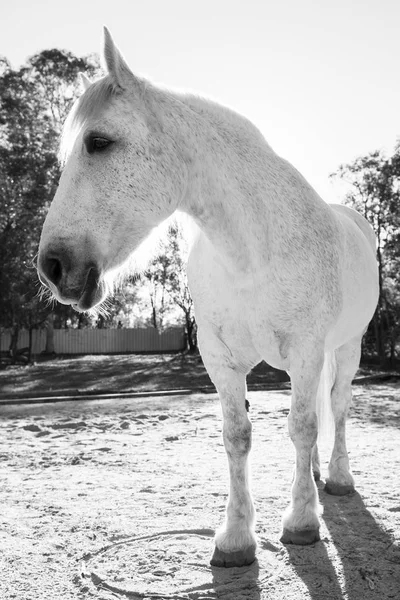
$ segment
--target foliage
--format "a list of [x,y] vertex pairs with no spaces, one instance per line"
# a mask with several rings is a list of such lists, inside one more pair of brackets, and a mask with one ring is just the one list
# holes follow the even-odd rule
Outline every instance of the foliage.
[[187,338],[187,343],[190,351],[195,351],[197,348],[197,327],[194,314],[193,302],[188,285],[186,273],[186,266],[188,251],[188,247],[187,242],[183,235],[182,231],[178,226],[174,226],[169,233],[169,248],[173,259],[169,276],[166,285],[167,291],[174,303],[183,311]]
[[332,177],[338,177],[350,186],[345,198],[345,203],[359,211],[373,226],[377,239],[377,257],[379,273],[380,296],[378,306],[368,333],[366,340],[374,343],[381,363],[395,360],[397,342],[400,340],[400,142],[398,142],[392,155],[388,158],[382,151],[375,151],[348,164],[342,165]]
[[55,192],[59,175],[57,156],[58,141],[63,121],[78,93],[78,73],[82,70],[94,72],[98,66],[93,58],[77,58],[70,53],[58,50],[47,50],[30,58],[26,65],[14,71],[6,59],[0,59],[0,290],[0,326],[12,329],[14,351],[19,328],[31,329],[44,323],[51,308],[38,299],[39,284],[34,265],[41,228],[47,209]]
[[187,344],[190,351],[195,351],[197,347],[197,329],[194,314],[193,303],[188,286],[186,272],[186,265],[188,253],[188,244],[180,226],[176,224],[170,226],[166,239],[161,244],[159,254],[154,258],[145,274],[145,280],[152,311],[150,319],[152,326],[162,330],[173,313],[173,320],[179,318],[175,312],[177,308],[185,325],[187,340]]

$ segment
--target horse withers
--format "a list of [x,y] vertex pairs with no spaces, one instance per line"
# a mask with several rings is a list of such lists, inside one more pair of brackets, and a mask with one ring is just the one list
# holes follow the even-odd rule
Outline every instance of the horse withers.
[[356,212],[341,205],[327,205],[291,164],[277,155],[254,125],[234,111],[197,96],[165,89],[133,74],[105,29],[103,56],[108,75],[93,83],[86,81],[85,90],[66,120],[61,147],[63,169],[58,188],[44,225],[39,248],[38,268],[40,278],[60,302],[73,305],[80,312],[102,304],[119,272],[129,267],[152,230],[176,211],[188,214],[197,230],[188,263],[188,277],[197,319],[199,344],[204,364],[219,393],[223,415],[223,438],[229,462],[230,490],[225,522],[216,533],[212,565],[237,566],[252,563],[256,553],[255,514],[250,488],[248,465],[252,429],[246,408],[246,373],[261,360],[291,373],[292,397],[288,425],[296,456],[291,502],[283,517],[282,543],[311,544],[319,539],[318,495],[314,477],[319,478],[317,438],[320,409],[328,402],[333,413],[334,442],[325,489],[331,494],[346,494],[355,490],[346,448],[345,423],[351,399],[351,381],[359,365],[361,338],[375,310],[379,294],[374,235],[368,223]]

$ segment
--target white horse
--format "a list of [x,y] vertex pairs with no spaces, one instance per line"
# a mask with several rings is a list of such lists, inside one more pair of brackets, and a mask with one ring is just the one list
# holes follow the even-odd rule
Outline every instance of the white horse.
[[199,97],[164,89],[134,75],[105,29],[104,54],[107,75],[90,85],[90,81],[66,121],[62,150],[65,162],[60,184],[44,224],[39,251],[38,268],[41,279],[59,301],[84,312],[105,300],[110,282],[156,226],[178,209],[190,216],[200,229],[188,262],[189,282],[194,301],[202,359],[220,395],[223,414],[223,438],[229,462],[230,490],[225,522],[216,534],[212,565],[225,566],[250,564],[256,557],[255,514],[249,486],[248,457],[251,445],[251,426],[245,406],[247,372],[262,359],[274,367],[291,372],[292,396],[288,427],[297,454],[291,502],[283,518],[282,543],[311,544],[319,539],[318,497],[314,477],[320,477],[317,446],[318,413],[325,376],[334,419],[335,435],[326,488],[329,493],[344,494],[354,491],[345,442],[345,422],[351,399],[351,381],[359,365],[361,338],[376,308],[378,287],[374,234],[368,223],[356,212],[343,206],[326,204],[290,163],[275,154],[259,131],[247,120],[229,109]]

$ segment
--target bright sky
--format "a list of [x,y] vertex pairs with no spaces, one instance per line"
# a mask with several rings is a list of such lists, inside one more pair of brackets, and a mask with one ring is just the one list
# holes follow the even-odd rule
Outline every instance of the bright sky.
[[0,23],[0,52],[17,68],[27,57],[41,50],[56,47],[67,49],[78,55],[99,51],[103,24],[108,26],[116,42],[133,70],[172,87],[194,90],[232,107],[252,120],[261,130],[274,149],[298,168],[326,201],[340,200],[339,188],[333,188],[327,177],[339,164],[378,148],[391,150],[400,133],[400,94],[399,43],[400,6],[399,0],[251,0],[70,0],[60,3],[50,0],[12,0],[3,8]]

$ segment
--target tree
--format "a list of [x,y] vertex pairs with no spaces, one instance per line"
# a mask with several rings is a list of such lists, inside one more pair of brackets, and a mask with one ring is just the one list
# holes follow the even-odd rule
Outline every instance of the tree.
[[18,333],[19,328],[23,326],[29,329],[45,319],[42,308],[34,299],[37,293],[37,280],[33,264],[36,247],[34,235],[38,233],[43,213],[42,195],[46,196],[46,171],[52,171],[54,162],[45,147],[43,153],[39,153],[39,141],[42,137],[39,120],[35,117],[39,110],[32,83],[28,81],[19,73],[6,66],[3,70],[0,87],[0,202],[1,208],[0,237],[0,287],[1,291],[0,304],[1,324],[12,329],[11,353],[16,356]]
[[166,288],[168,293],[175,304],[183,311],[185,323],[187,342],[190,352],[197,351],[197,326],[194,314],[194,309],[193,302],[188,285],[186,270],[186,266],[188,254],[188,244],[180,228],[176,225],[170,228],[168,236],[168,243],[172,257],[170,273],[166,283]]
[[400,279],[400,209],[400,142],[395,147],[393,155],[388,158],[382,151],[376,151],[357,159],[351,163],[342,165],[330,176],[339,178],[348,184],[349,190],[345,196],[344,203],[358,210],[373,226],[377,239],[377,256],[380,294],[377,308],[373,318],[373,333],[377,353],[382,365],[389,358],[394,361],[396,345],[400,335],[400,306],[399,301]]
[[51,308],[40,301],[38,295],[39,285],[34,264],[44,216],[55,192],[59,175],[59,167],[57,157],[59,138],[63,121],[78,93],[78,72],[84,70],[93,73],[97,67],[94,58],[78,58],[70,53],[57,50],[48,50],[31,57],[25,65],[14,71],[6,59],[0,59],[0,291],[0,326],[12,329],[12,353],[16,355],[18,332],[21,327],[31,329],[44,323]]
[[193,303],[188,286],[186,272],[186,266],[188,254],[188,245],[181,229],[176,223],[169,228],[166,238],[161,241],[158,255],[154,258],[144,276],[144,283],[148,291],[151,308],[151,322],[153,326],[161,330],[165,325],[166,321],[177,320],[181,314],[186,330],[187,345],[190,351],[195,351],[197,347],[197,328],[194,314]]

